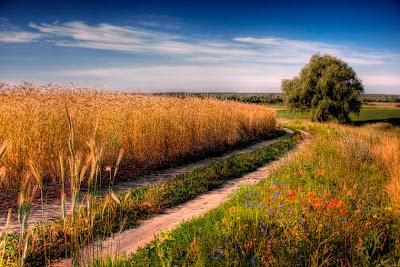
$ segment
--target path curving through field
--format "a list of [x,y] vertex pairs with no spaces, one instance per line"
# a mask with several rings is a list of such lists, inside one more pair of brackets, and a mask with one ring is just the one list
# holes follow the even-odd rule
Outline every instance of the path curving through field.
[[[146,220],[140,221],[140,226],[117,234],[107,239],[85,247],[82,252],[82,259],[86,259],[81,263],[88,262],[92,262],[94,258],[98,258],[115,257],[123,255],[127,255],[134,252],[139,248],[151,242],[157,234],[175,228],[183,222],[193,218],[201,216],[212,209],[216,208],[229,198],[233,192],[241,186],[254,184],[259,182],[267,177],[271,173],[284,163],[296,156],[311,142],[310,134],[306,132],[301,132],[306,139],[294,149],[286,154],[286,155],[259,168],[255,171],[247,174],[239,178],[225,182],[222,186],[217,189],[210,191],[184,203],[166,210],[163,214],[157,215],[152,218]],[[53,266],[69,266],[72,264],[67,260],[63,260],[54,263]],[[269,140],[263,145],[272,144],[275,140]]]
[[[211,157],[196,161],[173,168],[166,169],[149,175],[140,176],[133,180],[117,183],[113,188],[114,193],[121,193],[140,188],[153,184],[157,184],[166,181],[179,174],[189,172],[196,168],[209,165],[212,161],[226,159],[237,154],[250,152],[262,147],[275,143],[275,142],[292,134],[292,132],[286,129],[283,129],[286,133],[278,138],[261,141],[252,145],[225,153],[219,156]],[[33,225],[42,222],[50,220],[55,220],[61,217],[61,200],[58,198],[53,198],[44,203],[44,208],[42,212],[41,205],[36,205],[31,208],[31,213],[29,217],[29,225]],[[13,212],[7,231],[15,231],[19,229],[18,218],[18,213]],[[5,211],[0,214],[0,231],[4,230],[7,220],[7,215]],[[70,211],[70,202],[66,201],[66,209]]]

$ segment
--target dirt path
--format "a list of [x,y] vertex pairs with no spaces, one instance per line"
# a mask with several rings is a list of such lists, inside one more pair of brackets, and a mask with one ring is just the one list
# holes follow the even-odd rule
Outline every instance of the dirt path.
[[[203,194],[193,199],[175,207],[168,209],[164,214],[158,215],[150,219],[142,221],[139,227],[125,231],[114,236],[99,243],[93,244],[84,248],[82,253],[85,260],[91,261],[95,258],[102,258],[110,256],[114,257],[122,255],[127,255],[133,252],[147,244],[153,240],[155,236],[161,232],[173,229],[183,222],[190,219],[203,215],[207,212],[217,207],[229,198],[230,195],[241,186],[253,184],[257,183],[264,179],[272,172],[287,161],[296,156],[312,141],[309,137],[304,142],[300,144],[293,150],[284,156],[277,160],[269,163],[253,172],[247,174],[240,178],[229,181],[223,184],[220,188]],[[55,266],[69,266],[71,263],[65,260],[53,264]],[[309,133],[302,132],[307,138]]]
[[[292,133],[288,130],[284,130],[286,134],[278,138],[263,141],[243,148],[228,152],[220,156],[210,157],[174,168],[169,168],[151,175],[141,176],[131,181],[122,182],[115,185],[113,189],[114,192],[119,193],[125,192],[129,190],[144,187],[150,184],[156,184],[167,180],[181,173],[189,172],[198,167],[209,165],[212,161],[217,160],[225,159],[233,155],[249,152],[276,142],[280,139],[286,137]],[[45,203],[43,213],[40,204],[32,207],[29,219],[29,224],[31,225],[45,221],[58,219],[61,215],[61,203],[60,199],[52,199]],[[16,212],[13,212],[11,220],[8,230],[17,230],[19,227],[18,220],[18,216]],[[7,216],[6,212],[3,212],[0,216],[0,231],[3,230],[6,224]],[[70,208],[70,204],[67,200],[66,207],[68,211]]]

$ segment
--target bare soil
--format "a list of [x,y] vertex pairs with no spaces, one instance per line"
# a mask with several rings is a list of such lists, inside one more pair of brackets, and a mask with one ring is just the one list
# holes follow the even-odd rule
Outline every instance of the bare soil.
[[[249,152],[276,142],[280,139],[290,134],[286,130],[286,134],[277,138],[266,140],[216,156],[209,157],[196,161],[181,165],[182,166],[162,170],[149,175],[138,176],[133,179],[119,182],[113,187],[113,192],[118,193],[126,192],[129,190],[140,188],[153,184],[157,184],[166,181],[179,174],[189,172],[198,167],[209,165],[212,161],[217,160],[225,159],[233,155],[243,153]],[[44,204],[44,209],[42,210],[40,202],[40,198],[37,198],[31,209],[31,213],[29,219],[29,224],[32,225],[45,221],[59,219],[61,215],[60,185],[51,185],[45,193]],[[7,209],[13,207],[14,209],[12,213],[11,221],[8,228],[9,231],[16,230],[19,228],[18,220],[18,215],[15,208],[16,204],[16,197],[13,199],[4,200],[0,199],[0,231],[5,229],[7,217]],[[68,211],[70,208],[70,202],[67,200],[66,207]],[[108,189],[104,189],[104,193],[108,191]],[[80,194],[84,196],[84,192]],[[123,172],[127,170],[120,170]]]
[[[241,186],[255,184],[266,178],[270,174],[278,168],[294,157],[298,156],[311,142],[311,138],[307,138],[304,142],[300,144],[293,150],[279,159],[269,163],[253,172],[247,174],[240,178],[229,181],[225,183],[218,189],[210,191],[182,204],[169,209],[163,214],[154,216],[154,217],[140,222],[140,226],[117,234],[107,239],[84,248],[82,252],[82,265],[85,262],[91,262],[94,258],[117,257],[123,255],[127,255],[134,252],[139,248],[144,246],[152,241],[159,233],[170,230],[178,226],[185,221],[201,216],[220,205],[229,198],[235,190]],[[71,266],[71,262],[67,260],[54,262],[54,266]],[[270,144],[277,140],[271,140],[262,145]],[[302,132],[306,137],[310,137],[309,133]]]

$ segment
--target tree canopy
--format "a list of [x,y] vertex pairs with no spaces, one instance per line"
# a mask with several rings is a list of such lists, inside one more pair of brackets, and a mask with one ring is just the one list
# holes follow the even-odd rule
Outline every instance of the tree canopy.
[[290,111],[299,110],[310,110],[312,115],[312,120],[323,121],[336,119],[340,122],[344,122],[349,121],[349,114],[352,112],[359,113],[361,106],[360,96],[364,91],[362,83],[352,68],[342,60],[330,55],[325,55],[315,54],[311,56],[309,63],[304,66],[301,70],[299,76],[290,80],[286,79],[282,81],[282,88],[285,103]]

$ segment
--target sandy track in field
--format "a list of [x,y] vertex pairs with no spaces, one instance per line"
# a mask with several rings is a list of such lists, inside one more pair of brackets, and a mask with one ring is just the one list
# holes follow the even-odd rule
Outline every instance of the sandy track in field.
[[[127,181],[118,183],[112,188],[115,193],[121,193],[130,190],[144,187],[152,184],[156,184],[170,179],[179,174],[189,172],[198,167],[209,165],[212,161],[217,160],[225,159],[237,154],[250,152],[262,147],[272,144],[283,138],[288,136],[290,132],[285,130],[287,133],[280,137],[273,139],[262,141],[258,143],[239,149],[214,157],[210,157],[197,161],[174,168],[165,169],[165,170],[154,173],[155,174],[141,176],[131,181]],[[36,205],[32,207],[29,219],[29,225],[33,225],[40,222],[57,219],[61,217],[61,200],[58,198],[54,199],[50,199],[45,203],[43,213],[40,205]],[[12,215],[11,221],[7,230],[19,230],[18,216],[15,211]],[[4,229],[6,224],[7,216],[6,212],[2,212],[0,215],[0,231]],[[66,205],[67,210],[70,210],[70,202],[67,200]]]
[[[312,140],[308,138],[284,156],[261,167],[255,171],[247,174],[239,178],[225,182],[220,188],[203,194],[193,199],[175,207],[168,209],[162,214],[140,222],[140,226],[120,233],[99,243],[93,244],[84,248],[82,254],[84,259],[90,262],[95,258],[104,258],[110,256],[114,257],[122,255],[127,255],[134,252],[139,248],[149,243],[154,239],[156,235],[164,231],[170,230],[176,227],[183,222],[190,219],[204,215],[207,212],[217,207],[227,200],[231,194],[241,186],[255,184],[266,178],[271,173],[283,164],[299,154]],[[54,263],[54,266],[71,266],[70,262],[65,260]],[[309,137],[309,133],[301,132],[305,137]],[[269,144],[273,142],[272,139]]]

